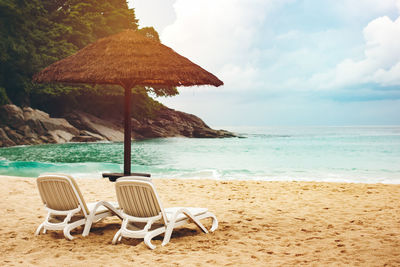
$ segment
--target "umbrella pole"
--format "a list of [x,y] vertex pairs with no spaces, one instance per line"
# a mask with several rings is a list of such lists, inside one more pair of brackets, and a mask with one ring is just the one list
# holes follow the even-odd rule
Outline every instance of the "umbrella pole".
[[126,176],[130,176],[131,174],[131,88],[125,87],[125,92],[124,113],[124,175]]

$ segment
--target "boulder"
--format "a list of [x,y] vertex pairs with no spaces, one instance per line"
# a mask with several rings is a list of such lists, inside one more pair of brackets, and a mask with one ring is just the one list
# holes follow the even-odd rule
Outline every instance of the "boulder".
[[36,131],[41,133],[49,131],[57,131],[57,130],[69,133],[73,135],[79,134],[79,130],[70,124],[66,119],[62,118],[52,118],[46,113],[42,111],[28,107],[24,107],[23,110],[24,118],[28,125]]
[[22,109],[14,105],[8,104],[10,105],[6,105],[0,106],[0,125],[13,125],[13,128],[17,128],[25,124],[25,121]]
[[23,139],[24,139],[23,135],[19,134],[15,129],[11,129],[10,127],[6,126],[3,128],[7,135],[14,143],[18,144],[22,144]]
[[54,141],[54,143],[65,143],[71,141],[71,140],[74,136],[72,133],[61,130],[51,130],[53,131],[49,131],[48,133]]
[[[95,137],[93,134],[97,134],[98,140],[119,141],[123,141],[124,139],[123,129],[121,125],[114,121],[101,119],[93,115],[80,111],[75,111],[66,115],[65,118],[73,125],[77,128],[81,130],[85,130],[92,133],[88,135]],[[122,118],[120,121],[122,122]]]
[[1,146],[23,145],[28,144],[27,145],[45,143],[60,143],[69,142],[74,135],[79,135],[79,130],[74,127],[62,118],[52,118],[46,113],[42,111],[28,107],[21,108],[14,105],[5,105],[0,107],[0,131],[1,129],[0,138]]
[[0,128],[0,147],[15,146],[16,144],[15,142],[10,139],[4,130],[5,129]]
[[75,136],[69,141],[74,142],[94,142],[99,141],[99,139],[95,137],[88,135],[81,135],[79,136]]

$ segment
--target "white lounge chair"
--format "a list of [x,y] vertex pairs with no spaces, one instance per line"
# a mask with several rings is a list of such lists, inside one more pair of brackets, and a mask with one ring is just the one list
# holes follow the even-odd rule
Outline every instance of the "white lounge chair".
[[39,235],[42,229],[44,234],[48,230],[63,230],[64,236],[71,241],[74,237],[69,232],[78,226],[85,225],[82,236],[86,236],[88,235],[93,222],[97,222],[106,217],[116,215],[122,219],[122,215],[118,209],[117,203],[111,203],[103,201],[88,203],[85,202],[77,184],[74,179],[70,176],[62,174],[45,174],[47,175],[42,175],[37,178],[37,184],[41,198],[48,212],[47,216],[43,223],[39,225],[34,235]]
[[216,230],[218,226],[218,221],[214,214],[210,212],[205,208],[199,208],[177,207],[164,209],[159,198],[155,188],[152,182],[148,181],[130,179],[126,178],[127,179],[117,180],[116,185],[116,191],[118,202],[122,212],[123,220],[120,230],[115,235],[112,242],[114,244],[121,241],[122,237],[135,238],[143,238],[145,243],[151,250],[157,247],[150,242],[154,237],[164,233],[163,246],[169,242],[173,229],[193,221],[204,233],[209,233],[199,220],[212,217],[212,226],[210,230],[212,232]]

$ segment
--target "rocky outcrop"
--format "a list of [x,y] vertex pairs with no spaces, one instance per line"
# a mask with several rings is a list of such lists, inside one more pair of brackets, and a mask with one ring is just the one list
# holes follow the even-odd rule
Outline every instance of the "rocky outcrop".
[[90,140],[93,141],[105,140],[110,141],[123,141],[124,139],[123,129],[121,123],[109,119],[105,120],[84,112],[80,111],[75,111],[65,115],[65,119],[66,119],[74,126],[82,131],[81,136],[76,137],[71,141],[80,142],[84,142],[90,138],[84,136],[89,136],[92,138],[97,138],[97,140]]
[[74,136],[79,135],[79,130],[70,124],[64,118],[51,118],[47,113],[27,107],[21,108],[14,105],[5,105],[0,107],[0,146],[8,146],[30,144],[53,143],[60,143],[69,142]]
[[233,137],[235,135],[227,131],[221,130],[216,130],[212,129],[199,118],[191,114],[186,113],[167,108],[164,108],[160,113],[160,115],[153,119],[146,119],[140,120],[132,119],[133,136],[139,139],[146,138],[169,137],[181,136],[199,138],[210,138]]
[[[46,113],[42,111],[28,107],[21,108],[14,105],[5,105],[0,107],[0,147],[20,145],[27,145],[49,143],[82,142],[111,141],[123,141],[123,131],[122,118],[111,118],[103,119],[81,111],[75,111],[67,114],[61,118],[52,118]],[[227,131],[221,130],[214,130],[209,127],[200,119],[193,115],[173,110],[165,107],[159,114],[160,115],[152,119],[138,119],[132,118],[132,134],[133,138],[138,139],[181,136],[203,138],[233,137],[235,135]]]

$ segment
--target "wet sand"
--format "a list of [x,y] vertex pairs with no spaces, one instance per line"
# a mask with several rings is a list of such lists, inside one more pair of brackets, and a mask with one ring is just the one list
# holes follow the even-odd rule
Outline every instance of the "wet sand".
[[[80,235],[83,229],[79,228],[71,233],[76,237],[73,241],[66,240],[61,231],[49,231],[46,235],[34,236],[35,229],[44,219],[46,212],[41,202],[34,178],[0,177],[1,202],[0,231],[0,265],[7,266],[21,265],[70,266],[148,265],[203,266],[321,266],[331,265],[340,266],[400,266],[400,185],[297,182],[227,181],[154,179],[154,182],[165,207],[174,206],[189,206],[206,207],[219,218],[219,227],[214,233],[204,234],[192,224],[181,227],[174,231],[170,243],[161,247],[162,237],[156,238],[153,243],[158,247],[154,250],[149,250],[140,239],[124,239],[117,245],[112,245],[111,241],[121,222],[117,217],[112,217],[94,225],[89,236],[84,238]],[[102,200],[116,201],[114,185],[107,180],[91,179],[76,179],[87,202]],[[205,226],[210,227],[212,222],[205,220]]]

